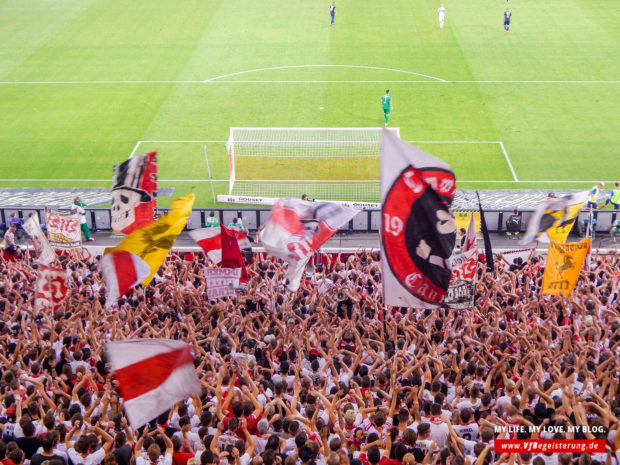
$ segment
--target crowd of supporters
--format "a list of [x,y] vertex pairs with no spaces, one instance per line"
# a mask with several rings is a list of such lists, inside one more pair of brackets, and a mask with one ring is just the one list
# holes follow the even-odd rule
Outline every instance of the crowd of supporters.
[[[149,286],[135,288],[112,309],[105,308],[104,285],[97,267],[98,258],[71,254],[62,257],[62,266],[69,270],[70,295],[56,313],[33,312],[36,263],[26,256],[10,262],[0,261],[0,413],[2,430],[1,465],[133,465],[411,465],[417,463],[449,465],[520,464],[524,465],[617,464],[620,460],[620,338],[619,259],[615,254],[595,258],[570,297],[543,297],[540,292],[544,262],[535,258],[505,267],[498,259],[495,272],[479,271],[475,308],[471,310],[383,308],[381,301],[381,267],[377,254],[362,252],[347,257],[329,256],[326,263],[308,267],[299,292],[291,293],[285,289],[283,265],[259,255],[248,269],[251,280],[232,298],[209,303],[205,291],[204,266],[210,266],[201,254],[187,256],[171,255]],[[202,385],[202,394],[177,405],[146,427],[135,430],[127,423],[116,379],[109,373],[104,352],[105,342],[127,338],[169,338],[185,341],[194,346],[196,370]],[[507,438],[604,439],[607,451],[593,454],[502,454],[494,450],[494,440]],[[507,426],[544,426],[541,432],[509,433]],[[592,432],[568,432],[569,425],[590,426]]]

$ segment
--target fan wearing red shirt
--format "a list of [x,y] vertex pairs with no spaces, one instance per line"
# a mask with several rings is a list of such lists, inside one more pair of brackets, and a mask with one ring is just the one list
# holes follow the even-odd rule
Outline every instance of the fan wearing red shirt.
[[187,462],[189,459],[194,457],[194,453],[188,441],[186,440],[182,442],[178,436],[174,436],[170,439],[172,440],[173,448],[172,461],[173,465],[187,465]]

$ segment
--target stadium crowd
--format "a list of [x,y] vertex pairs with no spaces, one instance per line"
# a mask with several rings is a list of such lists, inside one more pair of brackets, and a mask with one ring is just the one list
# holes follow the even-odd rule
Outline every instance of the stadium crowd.
[[[26,256],[11,262],[0,261],[0,365],[0,415],[2,423],[1,465],[131,465],[411,465],[416,463],[450,465],[519,464],[523,465],[616,464],[620,463],[620,316],[618,256],[596,257],[570,297],[547,298],[540,295],[543,262],[536,257],[505,266],[498,259],[493,273],[480,269],[474,310],[383,308],[380,300],[381,269],[378,255],[361,251],[348,257],[331,256],[326,263],[309,267],[297,294],[285,291],[283,265],[259,255],[248,269],[251,278],[235,299],[207,301],[203,268],[209,265],[202,254],[171,255],[149,286],[136,288],[112,310],[105,308],[104,285],[96,266],[100,257],[62,256],[62,266],[70,270],[68,298],[55,314],[33,312],[36,263]],[[126,338],[173,338],[193,344],[196,368],[203,388],[202,394],[177,405],[146,427],[133,431],[123,413],[123,400],[104,356],[105,341]],[[538,437],[545,438],[604,439],[608,451],[594,454],[500,454],[493,449],[494,439]],[[506,427],[518,425],[547,427],[540,433],[509,433]],[[592,432],[568,433],[568,425],[590,426]]]

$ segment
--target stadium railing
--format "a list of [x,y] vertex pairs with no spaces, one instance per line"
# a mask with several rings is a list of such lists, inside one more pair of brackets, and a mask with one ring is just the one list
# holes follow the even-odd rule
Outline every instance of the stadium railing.
[[[203,227],[210,212],[216,212],[221,224],[228,225],[235,216],[241,218],[244,226],[251,230],[256,230],[258,226],[265,223],[270,213],[269,209],[249,208],[237,208],[217,209],[194,209],[191,214],[186,229],[189,230]],[[343,228],[343,232],[364,232],[369,233],[378,232],[381,218],[379,210],[363,210],[350,221],[348,228]],[[94,208],[87,210],[87,221],[92,231],[111,231],[111,210],[107,208]],[[485,218],[489,231],[495,233],[501,233],[506,231],[505,220],[512,214],[512,210],[485,210]],[[0,208],[0,224],[5,225],[13,212],[25,221],[31,213],[37,213],[41,224],[45,223],[44,208]],[[594,213],[597,223],[597,232],[609,232],[620,217],[620,212],[611,210],[601,210]],[[582,235],[584,220],[588,218],[588,213],[584,210],[580,214],[573,228],[573,233]],[[533,211],[521,210],[522,220],[522,232],[526,229]],[[167,209],[158,209],[159,214],[165,213]],[[0,231],[4,231],[4,227],[0,227]]]

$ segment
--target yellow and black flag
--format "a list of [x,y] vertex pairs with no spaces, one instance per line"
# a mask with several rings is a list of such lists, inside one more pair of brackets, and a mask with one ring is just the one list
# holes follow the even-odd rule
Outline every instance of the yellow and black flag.
[[147,286],[159,268],[163,263],[178,236],[185,226],[189,218],[195,198],[194,192],[190,192],[187,196],[173,200],[170,212],[148,225],[132,232],[115,247],[104,250],[105,254],[118,251],[127,251],[140,257],[148,266],[151,272],[141,283]]
[[585,191],[558,198],[553,198],[543,201],[538,207],[536,211],[530,219],[527,230],[522,240],[522,244],[530,243],[535,240],[541,242],[548,243],[552,239],[561,243],[565,241],[590,192]]
[[569,295],[573,290],[576,284],[586,256],[590,246],[590,238],[586,238],[580,242],[561,244],[552,239],[550,243],[547,258],[542,284],[542,293],[546,295]]

